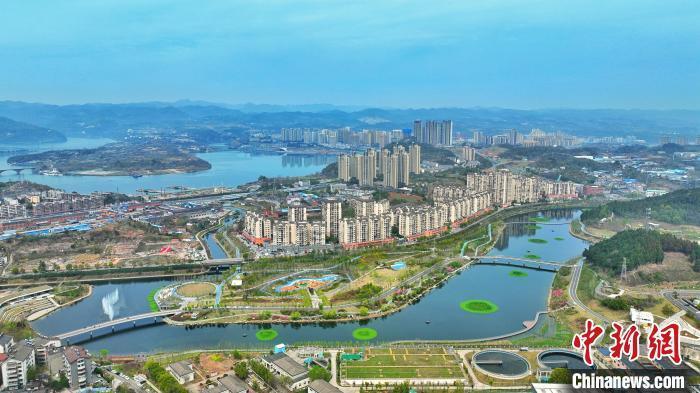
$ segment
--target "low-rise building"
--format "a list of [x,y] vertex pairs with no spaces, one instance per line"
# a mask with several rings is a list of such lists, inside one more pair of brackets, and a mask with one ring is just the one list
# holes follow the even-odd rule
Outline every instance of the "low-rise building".
[[219,378],[217,385],[203,389],[201,393],[247,393],[248,387],[246,383],[237,377],[232,375],[229,375],[220,379]]
[[286,384],[287,388],[294,391],[303,388],[307,386],[309,382],[308,371],[303,365],[297,362],[285,353],[280,353],[282,352],[264,356],[261,359],[263,364],[275,375],[280,376],[289,381]]
[[328,382],[321,379],[310,382],[307,389],[307,393],[342,393],[342,391]]
[[176,380],[181,384],[185,384],[194,380],[195,372],[194,372],[192,363],[188,361],[181,361],[170,364],[166,368],[166,370],[171,373]]

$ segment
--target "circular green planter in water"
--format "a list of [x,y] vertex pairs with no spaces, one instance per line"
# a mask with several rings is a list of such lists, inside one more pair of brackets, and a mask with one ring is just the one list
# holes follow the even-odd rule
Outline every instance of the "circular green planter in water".
[[358,328],[354,330],[352,334],[355,339],[364,341],[373,339],[377,337],[377,331],[371,328],[368,328],[364,327],[362,328]]
[[498,311],[499,307],[495,304],[487,300],[476,299],[478,300],[467,300],[460,303],[460,307],[465,311],[473,313],[482,314],[489,314]]
[[263,329],[256,332],[256,338],[260,341],[269,341],[274,339],[278,336],[278,332],[276,330],[270,329]]
[[514,277],[527,277],[528,275],[528,273],[518,270],[513,270],[509,272],[509,276]]

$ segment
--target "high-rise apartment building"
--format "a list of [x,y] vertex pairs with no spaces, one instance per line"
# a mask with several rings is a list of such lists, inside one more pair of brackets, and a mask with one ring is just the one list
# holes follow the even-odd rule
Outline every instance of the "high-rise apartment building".
[[290,222],[307,221],[307,211],[306,207],[298,205],[293,205],[288,207],[288,219]]
[[420,120],[416,120],[413,125],[414,135],[417,141],[422,144],[426,144],[438,146],[452,146],[453,132],[453,124],[451,120],[438,121],[432,120],[427,120],[422,125]]
[[421,174],[421,149],[420,145],[414,144],[409,148],[410,162],[410,172],[414,174]]
[[383,186],[396,188],[400,185],[410,185],[410,173],[420,173],[421,150],[419,145],[410,146],[408,152],[405,147],[398,145],[391,152],[387,149],[383,149],[379,152],[373,149],[368,149],[362,156],[355,153],[351,155],[342,154],[338,156],[337,162],[339,179],[346,182],[356,178],[360,186],[373,186],[379,172],[383,175]]
[[398,188],[399,182],[399,159],[397,154],[393,153],[386,158],[386,163],[384,164],[383,183],[384,187]]
[[329,198],[323,203],[322,208],[322,219],[325,224],[326,230],[326,235],[338,237],[338,231],[339,223],[342,218],[342,205],[340,201],[333,198]]

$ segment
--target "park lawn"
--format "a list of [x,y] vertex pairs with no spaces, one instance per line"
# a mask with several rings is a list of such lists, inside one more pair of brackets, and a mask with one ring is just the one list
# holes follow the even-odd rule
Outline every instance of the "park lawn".
[[392,349],[368,349],[367,360],[346,362],[341,365],[341,374],[345,379],[420,378],[464,378],[461,367],[452,355],[439,348],[433,349]]

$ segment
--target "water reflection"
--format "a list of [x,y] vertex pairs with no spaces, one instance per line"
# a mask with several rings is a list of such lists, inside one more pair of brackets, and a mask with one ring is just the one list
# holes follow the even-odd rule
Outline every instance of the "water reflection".
[[[561,210],[551,210],[529,213],[510,218],[505,220],[507,224],[504,228],[504,232],[495,243],[494,248],[500,251],[504,250],[509,247],[509,241],[515,238],[527,237],[531,237],[535,235],[539,229],[546,230],[548,226],[543,226],[535,220],[542,218],[549,224],[564,223],[572,221],[577,215],[575,210],[567,209]],[[550,233],[554,228],[549,228]]]
[[286,168],[287,167],[304,167],[325,166],[332,163],[336,162],[336,156],[322,155],[283,155],[282,158],[282,166]]

